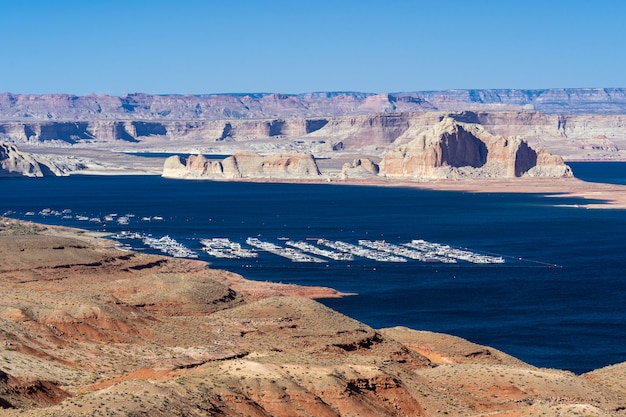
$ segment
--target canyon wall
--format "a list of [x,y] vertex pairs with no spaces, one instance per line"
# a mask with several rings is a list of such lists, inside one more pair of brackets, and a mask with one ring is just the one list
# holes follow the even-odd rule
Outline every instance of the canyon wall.
[[331,158],[337,151],[379,157],[389,150],[409,142],[448,115],[460,122],[481,124],[492,134],[523,137],[532,147],[541,148],[570,160],[626,160],[626,89],[550,89],[546,90],[458,90],[377,94],[341,92],[337,93],[281,94],[168,95],[130,94],[119,97],[100,95],[76,96],[65,94],[35,95],[0,93],[0,141],[46,147],[99,146],[126,151],[195,152],[230,154],[241,152],[266,153],[306,152]]
[[84,122],[0,122],[0,139],[17,144],[24,143],[51,146],[83,145],[105,143],[121,146],[131,146],[137,142],[148,148],[157,142],[175,147],[180,142],[193,143],[200,147],[216,145],[227,146],[231,143],[241,144],[253,140],[262,140],[279,147],[290,141],[307,140],[327,143],[329,150],[349,152],[357,151],[375,154],[380,154],[396,145],[406,143],[438,122],[447,114],[461,122],[479,123],[492,133],[504,136],[523,136],[531,146],[543,148],[567,158],[584,159],[615,159],[626,158],[626,115],[568,115],[546,114],[534,111],[470,112],[453,113],[428,112],[416,113],[380,113],[364,115],[310,118],[259,119],[255,120],[240,119],[181,121],[123,121],[103,120]]

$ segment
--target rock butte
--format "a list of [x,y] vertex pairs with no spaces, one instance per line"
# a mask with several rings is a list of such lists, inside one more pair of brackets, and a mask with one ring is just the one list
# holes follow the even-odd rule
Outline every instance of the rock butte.
[[[444,117],[442,121],[413,138],[406,136],[411,142],[385,152],[380,166],[367,158],[355,159],[352,163],[342,166],[341,179],[380,175],[384,177],[421,180],[470,178],[513,178],[525,176],[534,177],[572,177],[572,172],[562,159],[544,150],[536,151],[530,148],[524,140],[492,135],[479,125],[459,122],[450,117]],[[289,178],[298,179],[317,178],[322,175],[311,154],[273,155],[236,154],[221,161],[208,160],[201,155],[188,157],[186,161],[177,156],[172,156],[164,162],[163,176],[171,178],[206,179],[232,179]],[[330,180],[331,175],[325,175]]]
[[250,282],[232,273],[208,269],[205,263],[118,251],[113,243],[79,231],[0,218],[0,281],[4,292],[0,306],[0,365],[0,415],[9,416],[145,415],[150,416],[243,416],[564,416],[569,415],[624,416],[626,407],[625,363],[611,366],[580,376],[559,370],[535,368],[494,349],[451,336],[402,328],[374,329],[301,296],[338,296],[333,290]]

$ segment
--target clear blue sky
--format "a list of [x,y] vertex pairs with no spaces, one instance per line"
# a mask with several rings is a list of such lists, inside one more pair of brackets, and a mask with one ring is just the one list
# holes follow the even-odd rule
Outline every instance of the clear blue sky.
[[195,0],[0,0],[0,92],[25,93],[122,94],[135,92],[192,94],[248,92],[271,92],[292,93],[327,91],[391,92],[429,90],[487,88],[626,87],[626,0],[439,0],[374,1],[364,0],[231,0],[227,1]]

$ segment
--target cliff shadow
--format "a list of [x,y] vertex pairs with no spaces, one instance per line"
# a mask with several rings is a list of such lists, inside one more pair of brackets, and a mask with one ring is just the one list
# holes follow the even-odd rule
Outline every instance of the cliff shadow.
[[480,168],[486,164],[488,155],[488,149],[485,143],[470,133],[460,128],[457,132],[451,134],[447,133],[442,136],[441,148],[442,156],[441,155],[442,162],[454,167],[458,168],[470,166],[476,168]]

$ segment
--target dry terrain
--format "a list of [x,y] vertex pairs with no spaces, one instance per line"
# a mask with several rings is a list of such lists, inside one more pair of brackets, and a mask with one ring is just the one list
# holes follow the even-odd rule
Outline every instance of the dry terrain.
[[474,344],[456,337],[402,328],[374,329],[329,309],[308,297],[342,296],[331,289],[251,282],[231,273],[209,269],[205,263],[120,251],[113,243],[83,231],[41,225],[0,218],[0,415],[16,416],[318,416],[626,416],[626,388],[624,384],[624,363],[580,376],[560,370],[535,368],[492,348]]

